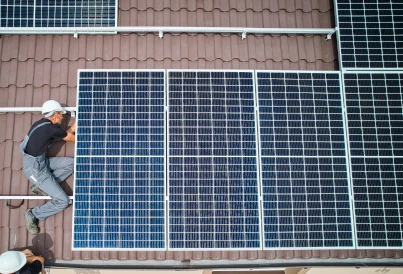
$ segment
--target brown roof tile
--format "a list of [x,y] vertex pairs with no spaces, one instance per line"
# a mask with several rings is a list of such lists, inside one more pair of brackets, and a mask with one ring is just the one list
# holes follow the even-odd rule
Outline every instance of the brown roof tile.
[[50,59],[52,54],[52,41],[54,37],[49,35],[47,36],[37,36],[36,39],[35,56],[36,60],[41,61],[45,60],[46,59]]
[[268,9],[272,12],[278,12],[280,8],[280,5],[282,1],[280,0],[269,0],[267,1],[269,4]]
[[[298,2],[302,5],[302,10],[306,13],[312,11],[312,1],[310,0],[302,0]],[[299,4],[297,4],[297,8],[300,8]]]
[[[2,73],[0,75],[0,86],[3,87],[8,87],[9,85],[10,68],[12,65],[12,63],[8,61],[4,61],[2,62],[1,63],[1,71]],[[16,69],[15,67],[14,69]]]
[[[0,107],[7,107],[8,105],[12,105],[14,104],[9,101],[13,99],[11,97],[13,93],[12,94],[9,90],[9,88],[0,87],[0,98],[3,98],[0,101]],[[15,90],[17,88],[14,86],[10,87]]]
[[[6,140],[5,142],[1,143],[0,144],[0,170],[6,168],[11,168],[11,164],[12,148],[13,141],[11,140]],[[5,182],[3,183],[11,184],[11,182]]]
[[323,0],[319,1],[319,10],[322,11],[327,11],[333,8],[333,1],[331,0]]
[[299,58],[298,49],[297,38],[296,36],[294,37],[290,37],[288,42],[288,46],[289,60],[294,63],[298,62]]
[[68,58],[69,52],[69,37],[64,35],[65,36],[54,36],[52,50],[52,60],[59,60],[63,58]]
[[[309,16],[312,14],[323,19],[319,27],[331,27],[333,22],[331,19],[332,7],[326,8],[325,7],[313,9],[311,3],[301,5],[299,1],[291,0],[287,2],[276,0],[270,3],[267,1],[256,1],[246,1],[246,6],[233,1],[222,2],[216,1],[202,4],[201,6],[208,8],[200,8],[194,9],[185,6],[187,5],[178,4],[178,9],[171,6],[163,8],[151,7],[132,7],[128,9],[121,7],[119,15],[119,26],[197,26],[201,27],[205,26],[224,27],[262,27],[264,18],[268,15],[278,17],[280,16],[280,21],[290,21],[286,27],[303,27],[288,20],[302,12]],[[265,27],[276,27],[276,20],[273,25],[267,25],[270,21],[265,20]],[[214,5],[213,9],[210,5]],[[286,17],[287,19],[281,17]]]
[[18,47],[16,47],[14,46],[19,44],[19,36],[3,36],[0,38],[2,43],[2,49],[1,47],[2,52],[1,56],[2,56],[1,60],[4,61],[10,61],[10,59],[19,57],[18,56]]
[[[10,136],[11,135],[12,137],[12,133],[7,133],[10,131],[5,130],[1,130],[0,133],[0,143],[4,142],[6,139],[6,135]],[[8,116],[4,114],[1,114],[0,117],[0,124],[4,127],[8,126],[7,125]]]
[[[13,170],[21,170],[22,168],[22,156],[20,152],[20,142],[14,142],[10,140],[6,147],[6,157],[9,157],[10,165]],[[8,146],[8,150],[7,148]]]
[[[11,168],[3,168],[1,169],[0,170],[0,177],[3,181],[4,182],[11,182]],[[8,195],[10,191],[10,187],[11,187],[10,183],[6,184],[2,183],[0,186],[0,194],[4,195]],[[2,223],[2,218],[0,218],[0,227],[3,226],[6,226],[7,224],[5,221],[4,225]],[[1,151],[1,143],[0,145],[0,153]]]
[[20,47],[18,50],[18,59],[24,61],[28,59],[30,55],[31,56],[34,56],[35,52],[35,46],[36,36],[20,36],[19,47]]
[[283,1],[280,1],[285,4],[285,7],[284,7],[287,11],[288,12],[294,12],[296,8],[295,2],[297,1],[294,0],[287,0]]

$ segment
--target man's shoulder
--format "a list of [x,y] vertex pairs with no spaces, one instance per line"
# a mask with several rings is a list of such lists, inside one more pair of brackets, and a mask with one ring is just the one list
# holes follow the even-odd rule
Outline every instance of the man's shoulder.
[[45,123],[49,124],[50,126],[52,123],[52,122],[45,118],[43,118],[37,121],[33,124],[32,124],[31,128],[33,128],[40,124]]
[[56,124],[53,124],[52,122],[45,118],[42,118],[34,123],[31,127],[29,131],[29,133],[36,127],[41,124],[45,124],[44,125],[40,127],[35,131],[40,132],[44,132],[48,131],[50,132],[59,131],[59,130],[63,131],[63,130],[60,125]]
[[36,260],[30,264],[26,264],[20,271],[19,273],[22,274],[28,274],[37,273],[41,272],[42,268],[42,263],[38,260]]

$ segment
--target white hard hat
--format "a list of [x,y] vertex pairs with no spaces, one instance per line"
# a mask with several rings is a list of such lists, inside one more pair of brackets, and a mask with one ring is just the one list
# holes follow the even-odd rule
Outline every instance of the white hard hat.
[[0,255],[0,273],[6,274],[11,273],[13,273],[21,269],[26,263],[26,257],[24,253],[16,251],[8,251]]
[[53,100],[49,100],[45,102],[42,107],[42,114],[44,114],[46,118],[47,117],[52,116],[55,112],[62,111],[63,114],[67,113],[66,112],[64,109],[57,101]]

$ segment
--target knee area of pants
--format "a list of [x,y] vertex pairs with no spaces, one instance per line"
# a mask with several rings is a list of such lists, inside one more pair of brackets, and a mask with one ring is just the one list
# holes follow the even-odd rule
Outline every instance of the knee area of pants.
[[72,170],[74,169],[74,158],[69,158],[69,161],[68,161],[66,166]]
[[69,199],[67,196],[66,198],[55,200],[53,202],[58,208],[63,209],[67,208],[69,204]]

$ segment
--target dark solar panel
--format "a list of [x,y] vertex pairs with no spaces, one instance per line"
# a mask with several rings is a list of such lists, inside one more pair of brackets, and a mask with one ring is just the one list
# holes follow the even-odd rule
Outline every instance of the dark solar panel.
[[0,11],[0,17],[1,27],[32,27],[34,24],[34,20],[33,16],[35,7],[34,6],[34,0],[1,0]]
[[354,196],[355,214],[356,218],[357,244],[359,248],[399,248],[403,246],[402,236],[403,224],[403,172],[403,73],[392,72],[368,73],[344,73],[344,79],[351,160],[351,168]]
[[259,109],[259,132],[260,139],[263,206],[264,248],[268,249],[313,248],[350,248],[354,246],[352,229],[346,153],[339,72],[277,72],[257,71],[257,89]]
[[164,136],[165,130],[164,103],[164,71],[79,71],[76,155],[73,249],[165,249],[165,155]]
[[337,16],[339,25],[340,35],[340,47],[342,59],[342,64],[344,68],[403,68],[403,2],[392,0],[373,0],[369,1],[357,0],[337,0],[337,6],[338,12]]
[[116,10],[117,0],[55,0],[51,1],[47,0],[1,0],[0,10],[1,18],[1,27],[103,27],[112,27],[116,26]]
[[257,157],[253,71],[174,71],[168,70],[168,148],[169,176],[168,180],[169,196],[169,248],[175,249],[260,249],[260,225],[258,196]]

